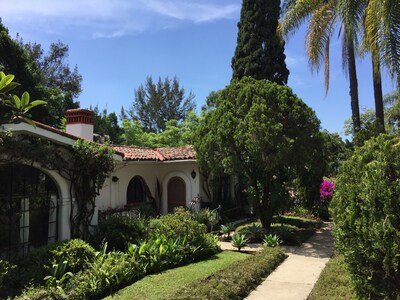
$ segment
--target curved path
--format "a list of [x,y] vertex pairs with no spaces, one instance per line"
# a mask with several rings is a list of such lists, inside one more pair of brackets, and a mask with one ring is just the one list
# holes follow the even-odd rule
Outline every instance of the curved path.
[[334,241],[331,233],[332,223],[324,223],[322,227],[305,243],[299,247],[283,247],[283,250],[288,254],[288,258],[260,285],[245,299],[250,300],[267,299],[282,300],[296,300],[307,299],[314,286],[326,264],[329,260],[333,253]]
[[[319,230],[305,243],[298,247],[292,247],[286,246],[282,247],[283,251],[288,254],[288,258],[272,273],[267,277],[265,281],[256,288],[245,300],[253,300],[269,299],[280,300],[298,300],[307,299],[314,286],[326,264],[329,260],[333,253],[334,241],[332,235],[332,223],[325,222]],[[221,243],[222,249],[230,250],[234,248],[228,243]],[[251,248],[247,247],[242,250],[248,251],[257,250],[261,245],[252,245]]]

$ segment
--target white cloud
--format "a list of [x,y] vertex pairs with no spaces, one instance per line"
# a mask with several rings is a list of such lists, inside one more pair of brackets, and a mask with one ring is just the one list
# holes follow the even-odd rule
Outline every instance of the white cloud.
[[182,21],[196,23],[217,21],[217,20],[237,17],[240,10],[240,0],[121,0],[15,0],[11,1],[0,0],[1,15],[6,26],[15,27],[20,30],[34,29],[48,33],[61,32],[78,28],[85,31],[90,36],[96,38],[105,38],[118,37],[129,34],[151,30],[163,29],[178,26]]

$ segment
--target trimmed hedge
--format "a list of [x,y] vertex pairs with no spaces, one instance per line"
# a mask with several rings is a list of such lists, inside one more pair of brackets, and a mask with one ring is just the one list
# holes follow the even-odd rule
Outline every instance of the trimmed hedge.
[[353,156],[341,166],[336,182],[335,193],[333,197],[332,206],[334,214],[336,245],[345,258],[357,296],[361,299],[395,299],[400,297],[400,170],[400,136],[382,135],[370,140],[361,147],[355,150]]
[[256,254],[244,260],[240,261],[226,269],[221,270],[206,278],[193,284],[183,287],[167,299],[206,299],[210,300],[225,299],[243,299],[263,281],[287,256],[278,248],[265,248]]

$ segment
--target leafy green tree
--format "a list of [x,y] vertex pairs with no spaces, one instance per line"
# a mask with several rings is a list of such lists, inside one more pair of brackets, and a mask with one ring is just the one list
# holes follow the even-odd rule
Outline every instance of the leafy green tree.
[[55,126],[59,127],[61,123],[61,119],[65,114],[66,110],[70,109],[79,108],[79,102],[75,101],[82,91],[81,87],[82,77],[79,73],[76,65],[72,71],[68,63],[69,46],[59,41],[50,45],[50,49],[46,54],[41,45],[37,43],[24,43],[20,38],[19,42],[25,49],[28,53],[30,60],[34,61],[40,70],[42,77],[42,83],[45,88],[48,95],[48,99],[49,105],[48,109],[50,115],[54,117]]
[[[51,44],[49,53],[45,54],[40,44],[34,43],[24,44],[21,38],[13,39],[9,36],[7,28],[2,24],[0,19],[0,65],[2,65],[5,73],[14,74],[16,79],[20,84],[18,93],[26,90],[35,99],[43,99],[47,102],[47,106],[37,106],[31,110],[32,119],[57,127],[61,127],[61,119],[64,115],[66,110],[72,108],[77,108],[80,104],[73,100],[81,93],[81,85],[82,77],[78,72],[76,67],[72,72],[67,63],[68,51],[68,46],[60,42]],[[2,113],[10,112],[4,109]]]
[[[360,131],[353,135],[352,126],[352,119],[345,120],[344,133],[353,137],[353,140],[356,140],[356,144],[361,145],[367,140],[378,135],[382,132],[381,127],[380,121],[377,120],[376,113],[371,109],[364,109],[360,116],[361,123],[361,127]],[[385,132],[393,134],[399,134],[400,106],[400,93],[396,91],[391,93],[384,96],[384,108]]]
[[193,111],[189,111],[184,121],[180,123],[176,120],[170,120],[166,122],[166,129],[160,133],[150,132],[145,132],[140,122],[136,120],[132,122],[126,119],[122,121],[123,129],[122,139],[125,144],[133,146],[160,147],[176,147],[188,145],[192,145],[196,137],[195,133],[202,117],[197,116]]
[[167,77],[162,81],[160,77],[157,83],[154,83],[152,78],[150,75],[146,80],[145,84],[138,87],[135,91],[135,100],[128,112],[129,115],[132,120],[139,120],[146,132],[160,132],[166,129],[166,122],[173,119],[179,122],[183,120],[187,111],[195,110],[194,95],[191,91],[186,97],[184,88],[180,87],[179,80],[175,76],[172,80]]
[[272,0],[267,2],[262,0],[243,0],[242,5],[240,20],[238,24],[238,33],[237,44],[234,56],[232,60],[233,79],[240,79],[245,76],[249,76],[258,79],[266,79],[282,85],[286,84],[288,80],[289,70],[286,68],[284,50],[284,43],[277,33],[278,22],[280,13],[280,0]]
[[107,109],[99,110],[98,105],[93,109],[95,118],[94,127],[94,133],[99,134],[103,136],[109,136],[111,143],[118,144],[122,142],[122,137],[123,129],[119,126],[118,122],[118,118],[114,112],[110,113],[107,112]]
[[273,215],[277,212],[288,197],[287,185],[298,174],[303,174],[302,169],[307,167],[312,160],[317,160],[313,156],[316,150],[317,139],[320,139],[319,128],[319,121],[316,117],[314,112],[295,96],[290,88],[263,80],[258,81],[252,78],[246,77],[239,81],[235,80],[219,93],[216,109],[207,113],[197,132],[199,139],[195,144],[199,162],[202,172],[208,169],[215,173],[221,170],[230,174],[242,174],[246,177],[249,187],[255,191],[255,208],[264,227],[270,228]]
[[326,173],[323,175],[330,177],[336,177],[342,163],[350,154],[350,150],[346,145],[346,144],[339,135],[338,133],[331,133],[327,131],[322,131],[321,133],[324,140],[325,162],[326,160],[327,166]]

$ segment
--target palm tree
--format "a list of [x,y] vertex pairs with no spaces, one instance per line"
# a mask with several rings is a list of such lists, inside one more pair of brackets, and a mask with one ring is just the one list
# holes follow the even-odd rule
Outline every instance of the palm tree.
[[350,91],[353,127],[354,132],[358,132],[361,128],[358,94],[358,86],[355,59],[355,47],[357,35],[357,29],[344,22],[347,20],[340,15],[336,5],[339,0],[305,0],[301,1],[293,0],[284,0],[281,22],[278,28],[282,35],[287,36],[300,26],[309,16],[310,18],[306,39],[306,51],[312,68],[319,69],[322,63],[324,64],[325,86],[326,92],[328,92],[329,84],[329,53],[330,41],[336,25],[340,25],[340,33],[342,37],[342,46],[343,66],[347,68],[350,84]]
[[[381,65],[387,68],[393,80],[397,82],[398,89],[400,88],[399,84],[400,58],[400,2],[397,0],[364,0],[363,3],[363,45],[362,50],[368,50],[371,54],[373,70],[375,105],[376,120],[384,129],[384,100],[382,95],[381,76]],[[344,2],[345,0],[339,0]]]

